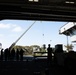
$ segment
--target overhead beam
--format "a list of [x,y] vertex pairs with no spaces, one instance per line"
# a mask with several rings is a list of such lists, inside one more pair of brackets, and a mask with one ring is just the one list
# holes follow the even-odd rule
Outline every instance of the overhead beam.
[[[10,2],[3,2],[3,0],[2,0],[0,4],[0,17],[1,21],[3,19],[13,19],[28,20],[41,20],[52,21],[50,20],[59,21],[72,21],[70,22],[74,21],[73,22],[75,21],[76,23],[76,4],[74,3],[75,4],[65,3],[66,0],[57,0],[59,1],[55,0],[53,1],[55,2],[52,1],[49,3],[50,0],[45,1],[45,0],[38,0],[41,1],[41,2],[34,2],[32,3],[27,1],[29,0],[22,0],[22,3],[21,0],[18,0],[14,1],[16,0],[12,1],[8,0]],[[20,2],[17,2],[18,1]],[[42,2],[43,1],[43,4]]]

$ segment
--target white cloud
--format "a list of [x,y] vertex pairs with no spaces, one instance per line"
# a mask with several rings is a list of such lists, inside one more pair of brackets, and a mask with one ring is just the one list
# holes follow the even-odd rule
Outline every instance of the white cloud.
[[6,24],[0,23],[0,29],[2,29],[7,28],[7,29],[11,27],[11,25],[10,24]]
[[22,31],[22,28],[19,26],[15,24],[13,24],[7,23],[9,24],[0,23],[0,29],[11,29],[11,31],[18,32]]
[[11,27],[17,27],[19,25],[14,24],[10,24],[13,26]]
[[21,32],[22,30],[22,28],[18,26],[16,27],[11,31],[17,32]]

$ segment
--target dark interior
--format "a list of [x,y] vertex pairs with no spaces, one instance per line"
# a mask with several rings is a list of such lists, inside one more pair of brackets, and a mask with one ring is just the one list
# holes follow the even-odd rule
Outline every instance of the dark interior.
[[67,22],[72,21],[72,22],[76,21],[76,1],[74,0],[35,0],[29,1],[31,0],[0,0],[0,18],[1,20],[6,19],[10,19],[25,20],[35,20],[50,21],[69,21]]

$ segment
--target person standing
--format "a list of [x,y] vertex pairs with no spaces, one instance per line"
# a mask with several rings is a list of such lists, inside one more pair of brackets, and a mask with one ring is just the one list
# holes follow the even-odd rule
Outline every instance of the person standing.
[[51,75],[50,72],[51,74],[50,70],[51,70],[52,58],[52,47],[51,49],[50,44],[48,44],[47,53],[48,51],[48,58],[47,56],[48,66],[47,75]]
[[3,61],[3,49],[1,49],[1,61]]
[[24,52],[22,48],[20,51],[20,60],[23,61],[23,54]]
[[51,63],[52,61],[52,47],[51,49],[50,44],[48,44],[48,49],[47,47],[48,54],[48,58],[47,56],[48,63]]
[[8,51],[9,49],[7,47],[4,51],[5,62],[6,61],[8,60]]
[[11,60],[14,60],[15,58],[15,52],[14,47],[11,51]]
[[19,50],[17,48],[16,55],[16,60],[19,61]]

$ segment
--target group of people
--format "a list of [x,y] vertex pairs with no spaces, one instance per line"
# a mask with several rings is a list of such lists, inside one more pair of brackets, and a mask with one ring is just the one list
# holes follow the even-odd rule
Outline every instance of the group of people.
[[23,53],[24,53],[23,49],[17,50],[19,49],[15,50],[14,48],[11,50],[9,50],[9,48],[4,49],[6,50],[1,49],[1,53],[0,58],[1,61],[6,60],[4,61],[11,60],[18,60],[16,61],[21,60],[22,62],[23,58]]

